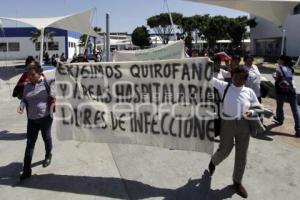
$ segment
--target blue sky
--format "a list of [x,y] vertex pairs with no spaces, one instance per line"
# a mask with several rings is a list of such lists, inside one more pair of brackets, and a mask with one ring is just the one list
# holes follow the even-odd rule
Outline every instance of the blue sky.
[[[0,9],[0,15],[7,17],[42,17],[59,16],[75,12],[79,12],[90,8],[97,7],[97,12],[92,23],[103,28],[105,27],[105,13],[109,12],[111,15],[111,31],[115,32],[119,31],[131,33],[136,26],[146,25],[146,19],[151,16],[163,12],[167,12],[167,8],[164,5],[164,0],[0,0],[5,1],[5,5],[2,1]],[[246,13],[220,7],[212,6],[179,0],[168,0],[169,6],[171,12],[180,12],[186,16],[190,16],[196,14],[226,15],[227,16],[234,17],[248,14]],[[3,22],[4,26],[25,26],[21,24],[14,22]]]

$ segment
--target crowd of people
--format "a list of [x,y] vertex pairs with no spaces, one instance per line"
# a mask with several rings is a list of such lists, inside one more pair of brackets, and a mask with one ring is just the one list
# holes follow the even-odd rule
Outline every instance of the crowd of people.
[[[61,55],[57,54],[53,54],[50,58],[50,54],[49,56],[48,52],[44,52],[43,57],[43,62],[47,65],[51,65],[56,66],[58,62],[63,62],[67,61],[67,60],[64,53],[61,53]],[[35,58],[38,59],[38,56]]]
[[[248,193],[242,183],[243,175],[245,170],[247,158],[247,154],[251,132],[249,124],[251,117],[258,116],[251,108],[253,106],[261,105],[262,101],[261,94],[261,75],[258,67],[253,64],[254,60],[253,56],[247,55],[243,57],[243,64],[241,64],[241,57],[237,55],[232,56],[230,60],[226,60],[225,65],[223,65],[222,57],[216,55],[210,58],[213,62],[213,75],[212,84],[222,100],[222,115],[220,133],[220,143],[219,148],[212,157],[208,167],[211,175],[213,175],[216,167],[227,157],[235,145],[235,160],[233,176],[233,182],[236,187],[237,193],[247,199]],[[43,73],[43,70],[39,63],[32,57],[28,57],[25,62],[26,66],[26,71],[21,77],[14,90],[13,96],[18,98],[22,101],[16,111],[21,114],[26,110],[28,122],[27,123],[27,143],[25,152],[23,170],[20,179],[23,180],[31,176],[31,163],[35,144],[39,131],[41,131],[45,146],[45,158],[42,165],[46,167],[50,165],[52,157],[52,149],[51,128],[53,119],[50,115],[50,111],[51,107],[56,100],[49,86],[55,80],[47,78]],[[283,55],[278,58],[278,66],[274,74],[277,106],[274,121],[277,125],[282,125],[284,120],[283,105],[286,99],[290,104],[295,122],[295,136],[300,137],[300,120],[297,99],[296,89],[293,80],[294,71],[289,57]],[[73,58],[71,62],[88,62],[86,55],[79,55]],[[58,55],[52,56],[51,60],[57,62],[65,61],[63,53],[56,61]],[[192,51],[192,57],[200,56],[197,51]],[[263,120],[262,115],[257,122],[262,126]]]

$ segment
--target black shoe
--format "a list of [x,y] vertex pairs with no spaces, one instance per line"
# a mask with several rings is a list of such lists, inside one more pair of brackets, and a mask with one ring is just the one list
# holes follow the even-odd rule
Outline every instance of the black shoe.
[[31,177],[32,173],[32,170],[31,169],[28,169],[24,170],[20,177],[21,182],[22,181],[30,177]]
[[272,121],[277,125],[280,126],[283,124],[283,121],[279,121],[277,117],[274,116]]
[[236,191],[237,194],[244,198],[247,198],[248,196],[247,190],[245,189],[243,185],[238,183],[234,182],[234,184]]
[[213,161],[210,161],[209,166],[209,172],[211,177],[213,175],[215,171],[215,165],[211,162]]
[[46,156],[44,161],[43,162],[43,167],[45,168],[49,166],[51,164],[52,154],[50,154]]

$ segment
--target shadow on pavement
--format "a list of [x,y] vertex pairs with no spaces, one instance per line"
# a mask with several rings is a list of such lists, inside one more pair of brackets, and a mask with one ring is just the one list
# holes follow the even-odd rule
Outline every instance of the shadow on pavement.
[[200,179],[190,180],[184,185],[181,187],[176,189],[160,188],[149,185],[138,181],[109,177],[98,177],[78,176],[62,175],[52,174],[34,175],[29,179],[21,183],[19,181],[19,174],[22,169],[22,163],[12,163],[6,166],[0,167],[0,185],[5,185],[15,187],[20,187],[71,193],[99,196],[122,199],[132,199],[134,200],[155,197],[161,197],[166,200],[181,199],[204,199],[211,200],[209,199],[220,200],[232,197],[235,193],[234,187],[230,185],[218,190],[211,190],[211,178],[207,170],[205,171]]
[[267,136],[266,133],[261,133],[259,134],[255,135],[257,136],[251,136],[254,138],[260,140],[269,141],[273,141],[273,138]]
[[21,69],[23,68],[18,69],[14,66],[11,66],[7,67],[0,67],[0,79],[4,81],[7,81],[14,77],[19,75],[23,73],[24,73],[24,69]]
[[26,133],[10,133],[9,131],[5,130],[4,131],[0,131],[0,140],[6,140],[10,141],[17,140],[22,140],[26,139]]
[[271,124],[266,127],[266,131],[265,134],[269,136],[277,136],[275,135],[280,136],[291,137],[295,137],[295,135],[286,133],[279,132],[273,131],[271,130],[274,128],[279,126],[276,124]]
[[8,179],[19,178],[19,175],[22,170],[22,163],[12,163],[6,166],[1,166],[0,169],[0,182],[2,182],[2,179]]
[[272,129],[279,126],[280,125],[275,124],[271,124],[267,126],[266,127],[266,131],[264,133],[260,134],[256,135],[258,136],[253,136],[253,138],[261,140],[269,141],[273,141],[273,138],[270,137],[274,136],[278,136],[291,137],[295,137],[295,136],[291,134],[285,133],[280,132],[272,131]]

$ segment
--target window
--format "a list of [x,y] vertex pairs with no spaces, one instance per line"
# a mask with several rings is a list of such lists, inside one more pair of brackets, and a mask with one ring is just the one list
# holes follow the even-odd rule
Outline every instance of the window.
[[56,50],[54,51],[59,50],[59,42],[48,42],[48,50]]
[[[40,51],[40,42],[38,42],[36,43],[35,44],[36,51]],[[44,41],[44,52],[46,49],[46,43]]]
[[273,43],[269,43],[268,46],[268,48],[272,49],[273,47]]
[[68,42],[68,46],[71,47],[71,42]]
[[36,51],[40,51],[40,42],[36,42],[35,45],[35,47]]
[[20,46],[19,42],[9,42],[8,45],[8,51],[10,51],[15,52],[20,51]]
[[0,43],[0,52],[6,52],[7,50],[7,43]]

